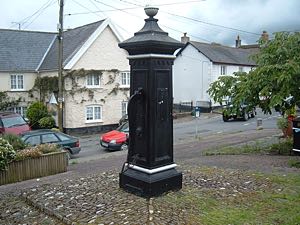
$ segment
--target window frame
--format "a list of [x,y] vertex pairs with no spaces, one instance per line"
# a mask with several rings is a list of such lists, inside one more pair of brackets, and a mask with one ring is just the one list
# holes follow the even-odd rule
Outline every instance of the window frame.
[[220,75],[227,75],[227,66],[225,65],[221,65],[220,68]]
[[[101,79],[100,75],[94,74],[88,74],[86,77],[86,87],[89,88],[100,88],[101,86]],[[89,77],[92,77],[92,84],[88,84]],[[100,84],[95,84],[95,78],[98,77],[99,83]]]
[[[120,87],[130,87],[130,71],[122,71],[121,74],[121,78]],[[124,75],[125,77],[122,76]],[[124,81],[126,82],[123,82]]]
[[123,116],[129,113],[127,111],[128,105],[128,101],[122,101],[121,104],[121,116]]
[[239,66],[238,71],[239,72],[244,72],[244,67],[243,66]]
[[[10,74],[10,87],[11,91],[21,91],[25,90],[24,87],[25,86],[24,83],[24,75],[22,74]],[[15,89],[13,86],[13,77],[15,77]],[[19,78],[21,78],[22,84],[23,85],[19,85]],[[22,86],[22,88],[18,87],[21,86]]]
[[[102,110],[103,112],[103,106],[101,105],[89,105],[85,106],[85,122],[88,123],[103,122],[103,115]],[[100,108],[100,112],[99,117],[100,117],[99,119],[95,119],[96,116],[95,115],[96,111],[95,113],[95,108]],[[92,112],[90,113],[89,114],[92,114],[92,119],[88,119],[88,112],[88,108],[92,108]]]
[[[11,111],[15,113],[19,114],[23,117],[26,118],[27,106],[15,106],[10,108],[9,107],[9,111]],[[20,108],[20,111],[17,110],[17,108]]]

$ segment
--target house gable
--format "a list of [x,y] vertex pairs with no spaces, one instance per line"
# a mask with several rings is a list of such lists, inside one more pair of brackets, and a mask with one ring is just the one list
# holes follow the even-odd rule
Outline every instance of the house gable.
[[[78,68],[76,64],[80,63],[81,58],[84,57],[85,53],[90,54],[91,49],[95,47],[99,47],[99,44],[95,44],[96,41],[99,42],[99,36],[101,41],[103,41],[102,45],[103,45],[100,51],[105,53],[106,55],[105,49],[102,48],[106,46],[111,44],[109,43],[118,43],[122,41],[123,39],[122,37],[114,26],[111,22],[110,19],[106,19],[106,20],[102,22],[100,26],[95,30],[81,47],[76,53],[76,54],[72,55],[66,60],[67,62],[64,68],[67,69]],[[104,32],[107,32],[109,30],[111,34],[109,38],[108,36],[110,35]],[[96,57],[92,57],[91,60],[94,61]],[[87,68],[84,66],[80,67],[79,68]],[[111,50],[112,49],[108,48],[107,51]],[[107,58],[105,58],[106,62]],[[99,68],[95,68],[93,69],[97,69]],[[115,68],[117,67],[112,67]]]
[[[67,67],[69,69],[78,69],[82,68],[89,69],[106,70],[110,70],[115,69],[123,71],[129,71],[129,66],[128,62],[127,57],[128,56],[126,51],[118,47],[119,39],[108,24],[101,33],[93,42],[84,52],[72,67],[72,63],[68,64]],[[75,60],[78,57],[74,57]]]

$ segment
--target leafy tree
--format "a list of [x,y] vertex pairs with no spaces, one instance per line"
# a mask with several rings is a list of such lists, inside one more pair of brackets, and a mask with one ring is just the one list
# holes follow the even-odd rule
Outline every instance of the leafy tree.
[[10,107],[17,106],[20,101],[20,99],[17,100],[9,98],[5,92],[0,92],[0,111],[6,110]]
[[45,117],[49,116],[49,112],[48,114],[47,108],[43,103],[39,102],[34,102],[28,107],[26,116],[29,120],[29,122],[32,128],[36,128],[34,129],[40,128],[39,124],[39,120]]
[[[208,92],[215,101],[219,102],[221,96],[230,96],[234,97],[234,106],[245,100],[250,104],[260,106],[264,113],[271,113],[271,109],[275,108],[283,112],[295,108],[295,105],[300,105],[300,90],[299,86],[300,82],[300,33],[298,32],[293,33],[289,32],[281,32],[275,34],[275,39],[267,41],[261,39],[259,42],[260,46],[260,50],[253,58],[258,66],[255,69],[251,70],[247,76],[234,74],[233,78],[220,77],[216,82],[212,83]],[[291,99],[288,105],[285,100],[290,97]]]

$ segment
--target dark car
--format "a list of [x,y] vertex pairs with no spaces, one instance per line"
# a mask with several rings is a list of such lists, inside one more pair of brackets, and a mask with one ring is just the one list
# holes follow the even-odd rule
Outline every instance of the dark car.
[[129,126],[128,122],[125,122],[115,130],[113,130],[104,134],[100,137],[100,142],[101,146],[109,150],[127,150],[128,148],[128,142]]
[[119,121],[119,125],[120,127],[123,123],[128,122],[128,114],[124,114],[126,115],[123,115]]
[[27,123],[21,115],[13,112],[0,112],[0,134],[3,134],[10,133],[18,135],[23,132],[31,130],[30,126]]
[[246,121],[250,118],[254,118],[256,114],[256,108],[254,107],[250,107],[250,106],[246,104],[242,104],[241,106],[236,109],[232,106],[234,105],[228,105],[223,108],[222,117],[223,117],[223,121],[226,122],[231,119],[243,119],[241,120]]
[[21,135],[21,139],[27,144],[29,144],[33,146],[41,144],[50,143],[54,143],[59,145],[68,152],[70,156],[74,155],[79,153],[81,149],[79,141],[79,139],[65,134],[57,131],[46,129],[38,129],[40,130],[35,130],[22,133]]

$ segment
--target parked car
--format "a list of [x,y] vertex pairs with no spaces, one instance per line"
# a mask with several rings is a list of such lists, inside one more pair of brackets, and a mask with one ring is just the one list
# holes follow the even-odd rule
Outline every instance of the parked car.
[[26,144],[30,144],[31,146],[35,146],[41,144],[50,143],[54,143],[59,145],[68,152],[70,157],[71,156],[77,154],[81,151],[80,143],[78,138],[56,131],[48,129],[41,129],[37,130],[34,130],[22,133],[21,138]]
[[103,134],[100,138],[100,145],[105,148],[109,150],[127,150],[128,148],[129,127],[129,126],[128,122],[125,122],[115,130],[113,130],[107,133]]
[[21,115],[13,112],[0,112],[0,134],[10,133],[18,135],[23,132],[31,130],[30,126],[28,124]]
[[251,107],[246,104],[242,104],[239,108],[235,109],[234,107],[233,109],[233,105],[228,105],[223,108],[222,117],[223,117],[223,121],[226,122],[230,119],[242,119],[243,121],[247,121],[250,117],[253,118],[255,117],[256,113],[256,109],[255,107]]

